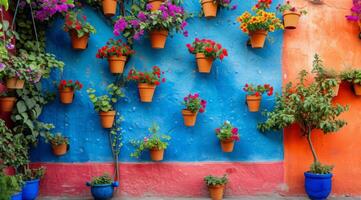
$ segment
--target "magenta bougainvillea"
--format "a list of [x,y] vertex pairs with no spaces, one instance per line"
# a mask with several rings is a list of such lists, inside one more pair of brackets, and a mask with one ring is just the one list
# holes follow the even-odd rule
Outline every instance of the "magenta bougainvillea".
[[346,16],[347,20],[352,21],[353,21],[357,22],[361,20],[361,0],[353,0],[353,5],[351,9],[351,15],[348,15]]

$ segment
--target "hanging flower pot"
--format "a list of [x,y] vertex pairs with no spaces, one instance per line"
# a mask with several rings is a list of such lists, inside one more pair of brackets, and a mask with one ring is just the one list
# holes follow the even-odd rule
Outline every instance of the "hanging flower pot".
[[17,99],[14,97],[1,97],[0,100],[0,112],[12,112],[13,109]]
[[54,144],[51,144],[53,154],[57,156],[61,156],[66,154],[67,153],[68,145],[66,144],[62,144],[58,145]]
[[6,87],[9,89],[23,89],[24,87],[24,85],[25,81],[14,77],[15,78],[8,78],[6,81]]
[[259,110],[262,97],[262,96],[251,95],[247,95],[246,99],[247,101],[248,108],[250,112],[258,112]]
[[286,29],[296,29],[297,25],[299,21],[299,19],[301,15],[302,14],[298,12],[286,11],[283,13],[283,17],[284,27]]
[[216,17],[218,8],[218,4],[217,1],[211,0],[202,0],[202,2],[201,2],[203,10],[205,17],[210,18]]
[[238,128],[234,127],[229,121],[225,121],[222,125],[221,127],[216,129],[216,135],[217,137],[220,141],[223,152],[232,152],[234,148],[234,142],[239,140],[240,137],[238,132]]
[[235,143],[233,139],[229,139],[227,140],[223,140],[219,141],[221,142],[221,145],[223,152],[233,152],[234,147],[234,143]]
[[122,74],[124,70],[125,63],[127,59],[127,57],[123,56],[120,57],[116,56],[111,56],[107,58],[109,59],[108,60],[109,66],[111,73],[116,74]]
[[252,48],[263,48],[264,46],[265,41],[267,36],[267,31],[261,30],[256,30],[258,31],[253,31],[249,33],[250,40]]
[[198,69],[200,73],[210,73],[212,66],[213,61],[214,59],[210,57],[207,57],[203,54],[205,53],[197,53],[196,56],[197,63]]
[[150,32],[150,36],[151,44],[152,48],[159,49],[163,49],[165,46],[166,40],[168,35],[168,31],[166,30],[154,30]]
[[198,112],[196,112],[194,113],[188,110],[183,109],[182,112],[183,117],[184,121],[184,125],[190,127],[195,125],[197,117]]
[[159,161],[163,160],[164,154],[164,149],[152,149],[151,148],[150,153],[151,160],[155,161]]
[[357,83],[354,83],[353,86],[355,94],[355,95],[360,96],[361,96],[361,85]]
[[85,34],[84,36],[78,37],[77,33],[75,31],[71,31],[70,34],[72,45],[73,49],[79,50],[83,50],[87,48],[88,41],[89,37],[89,34]]
[[186,108],[182,110],[182,114],[184,119],[184,125],[190,127],[190,126],[194,126],[196,122],[198,112],[202,113],[205,112],[206,104],[207,102],[204,100],[200,98],[198,93],[194,94],[195,95],[190,94],[184,98],[183,106],[184,104]]
[[60,96],[60,99],[61,103],[66,104],[70,104],[73,102],[74,96],[74,91],[82,89],[82,84],[78,81],[73,82],[72,80],[67,80],[69,81],[63,80],[61,80],[59,85],[58,88]]
[[53,154],[57,156],[61,156],[66,154],[68,150],[69,141],[67,137],[64,136],[59,133],[55,135],[54,135],[50,133],[45,135],[46,142],[50,142]]
[[114,121],[116,113],[115,111],[110,111],[106,112],[99,112],[100,120],[101,120],[101,124],[103,128],[112,128]]
[[262,97],[261,95],[266,92],[267,92],[267,95],[270,96],[273,94],[273,87],[272,87],[268,84],[254,86],[251,84],[246,84],[243,90],[248,93],[246,97],[246,101],[250,112],[258,112],[259,110]]
[[116,13],[117,4],[117,0],[104,0],[102,1],[103,11],[104,15],[108,17],[114,16]]
[[161,5],[165,0],[148,0],[148,4],[152,5],[151,6],[150,9],[151,11],[155,11],[159,9]]
[[204,178],[204,182],[205,182],[208,188],[210,196],[212,200],[222,200],[223,198],[224,191],[225,185],[228,181],[227,175],[225,175],[221,177],[213,176],[214,175],[209,175]]
[[153,97],[156,87],[157,86],[153,84],[143,83],[138,83],[138,86],[140,98],[141,102],[152,102]]

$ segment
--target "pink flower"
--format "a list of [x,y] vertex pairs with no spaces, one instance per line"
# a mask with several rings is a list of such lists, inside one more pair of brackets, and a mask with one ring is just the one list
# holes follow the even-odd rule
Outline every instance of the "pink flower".
[[220,128],[216,128],[216,133],[219,133],[220,132]]
[[238,132],[238,128],[233,128],[232,131],[233,134],[237,134]]
[[201,113],[205,112],[205,109],[203,107],[199,109],[200,114]]

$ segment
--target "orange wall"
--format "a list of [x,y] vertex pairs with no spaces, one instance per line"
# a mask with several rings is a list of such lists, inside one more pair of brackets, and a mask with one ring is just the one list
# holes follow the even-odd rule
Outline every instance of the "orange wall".
[[[345,15],[349,14],[349,10],[352,5],[352,0],[324,0],[325,4],[319,5],[315,5],[304,0],[291,1],[299,7],[304,7],[308,12],[307,16],[302,16],[299,25],[296,30],[285,31],[283,54],[283,83],[295,80],[298,72],[302,69],[311,70],[313,57],[314,53],[319,53],[326,66],[338,70],[343,70],[352,66],[361,68],[361,41],[358,37],[359,29],[357,25],[349,22],[345,19]],[[357,195],[361,195],[361,98],[354,96],[350,84],[346,83],[342,83],[340,89],[339,95],[335,98],[335,102],[350,105],[350,110],[341,117],[348,122],[347,126],[337,133],[328,135],[317,132],[313,135],[313,140],[321,162],[335,165],[333,183],[333,194],[339,195],[344,194]],[[300,133],[298,128],[294,126],[284,130],[285,159],[285,181],[288,186],[288,193],[293,194],[304,194],[304,181],[303,172],[308,170],[312,160],[312,156],[305,139]]]

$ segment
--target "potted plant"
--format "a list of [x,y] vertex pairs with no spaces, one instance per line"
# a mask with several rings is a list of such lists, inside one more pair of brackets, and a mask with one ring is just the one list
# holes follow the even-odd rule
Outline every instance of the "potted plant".
[[223,152],[232,152],[234,148],[234,142],[239,140],[240,137],[238,132],[238,128],[234,127],[229,121],[225,121],[222,125],[221,127],[216,129],[216,135],[220,141]]
[[342,73],[341,76],[342,80],[348,81],[349,82],[353,84],[353,88],[356,96],[361,96],[361,70],[356,70],[356,69],[354,70],[350,70]]
[[149,129],[149,131],[151,135],[148,137],[144,137],[144,139],[139,141],[135,140],[131,141],[132,145],[136,147],[136,149],[132,154],[131,152],[131,157],[139,158],[141,154],[144,150],[149,150],[150,154],[151,160],[155,161],[159,161],[163,160],[164,155],[164,151],[168,146],[168,142],[171,138],[170,136],[162,134],[159,133],[160,128],[157,124],[153,124]]
[[208,188],[212,200],[222,200],[223,198],[223,197],[225,186],[228,182],[228,179],[226,174],[221,177],[213,176],[214,175],[209,175],[204,178],[204,181]]
[[246,92],[247,92],[246,98],[246,102],[248,106],[249,111],[252,112],[258,112],[260,107],[260,105],[262,98],[262,93],[263,95],[266,91],[267,93],[267,95],[270,96],[273,94],[273,87],[268,84],[254,86],[253,84],[245,84],[244,88],[242,89]]
[[113,181],[111,177],[107,174],[106,173],[101,176],[95,177],[92,178],[91,182],[88,182],[85,184],[91,188],[91,193],[94,199],[105,200],[111,199],[113,196],[114,191],[114,187],[118,187],[119,185],[119,183],[115,181]]
[[127,38],[128,42],[132,43],[133,39],[138,40],[145,32],[149,33],[152,48],[160,49],[164,48],[168,34],[174,32],[183,32],[184,36],[188,36],[188,32],[184,29],[187,24],[186,19],[187,15],[185,13],[183,8],[179,6],[174,4],[170,1],[166,1],[161,4],[159,9],[152,12],[149,5],[146,11],[140,11],[136,12],[131,16],[120,16],[116,22],[114,26],[114,35],[119,36],[121,32],[125,38]]
[[313,157],[313,163],[309,171],[305,172],[305,188],[306,192],[311,199],[327,199],[327,198],[331,191],[332,179],[331,166],[322,165],[319,160],[312,142],[311,137],[313,130],[317,129],[323,131],[325,134],[330,133],[334,133],[346,125],[345,121],[338,119],[339,115],[348,109],[348,106],[344,106],[332,103],[333,93],[325,93],[323,89],[318,86],[323,83],[317,81],[307,84],[305,80],[308,74],[304,69],[300,74],[299,82],[294,87],[292,83],[288,83],[283,91],[282,95],[276,98],[276,104],[274,110],[270,112],[264,112],[267,119],[266,121],[258,124],[258,129],[263,132],[269,130],[277,130],[282,129],[294,123],[299,124],[302,135],[306,137],[308,143]]
[[155,11],[159,9],[161,5],[161,4],[165,2],[165,0],[148,0],[147,8],[152,11]]
[[33,169],[28,169],[30,168],[25,169],[24,173],[23,174],[23,179],[25,183],[25,184],[22,191],[22,199],[25,200],[33,200],[37,198],[39,193],[39,186],[40,180],[45,174],[45,168],[43,167],[39,167],[41,168]]
[[3,173],[2,172],[3,169],[0,169],[0,199],[21,200],[22,200],[22,187],[24,183],[22,180],[22,178],[20,175],[12,176],[8,176]]
[[236,9],[236,5],[231,6],[231,1],[233,0],[200,0],[200,2],[202,5],[204,16],[207,18],[211,18],[216,17],[218,9],[229,9],[233,10]]
[[165,78],[161,78],[161,75],[165,73],[161,71],[159,67],[153,65],[152,72],[142,72],[138,71],[135,69],[131,69],[129,72],[127,79],[131,81],[134,81],[138,83],[138,88],[141,102],[152,102],[153,96],[156,88],[161,82],[165,82]]
[[106,45],[99,49],[97,54],[96,55],[97,58],[107,58],[108,60],[109,66],[111,73],[118,74],[124,73],[123,72],[124,68],[127,58],[135,53],[131,48],[131,47],[126,44],[127,43],[122,43],[122,40],[118,39],[120,40],[109,39]]
[[[346,18],[348,21],[355,22],[359,25],[359,26],[361,30],[361,4],[359,0],[353,0],[353,5],[350,10],[351,10],[351,15],[347,15]],[[359,37],[361,40],[361,33],[360,31]]]
[[62,133],[58,133],[54,135],[50,133],[47,133],[45,136],[46,141],[48,141],[50,142],[53,154],[57,156],[61,156],[66,154],[68,150],[69,141],[68,138],[62,135],[60,134]]
[[297,25],[299,21],[300,16],[303,15],[307,14],[308,13],[304,10],[299,10],[295,7],[290,4],[290,1],[285,1],[287,2],[283,4],[279,4],[276,8],[283,16],[283,20],[284,28],[287,29],[296,29]]
[[113,104],[117,102],[120,98],[125,96],[121,89],[121,88],[114,84],[109,84],[107,88],[109,94],[100,96],[96,96],[95,94],[96,90],[91,88],[88,89],[87,92],[90,99],[94,106],[95,111],[99,112],[100,120],[101,120],[101,124],[103,128],[112,128],[114,121],[116,113],[114,109]]
[[202,73],[210,73],[213,61],[218,58],[222,61],[225,56],[228,56],[228,53],[226,49],[221,47],[223,46],[222,45],[211,40],[205,39],[199,40],[201,39],[196,38],[194,42],[192,44],[188,44],[186,45],[190,53],[195,54],[196,56],[197,63],[199,72]]
[[117,4],[117,0],[102,0],[102,2],[103,12],[105,16],[110,17],[114,16],[116,14]]
[[71,80],[65,81],[67,80],[61,80],[59,86],[58,85],[58,89],[60,96],[60,101],[64,104],[71,104],[73,101],[74,95],[74,91],[77,90],[81,90],[83,86],[79,81],[72,82],[74,81]]
[[249,35],[252,48],[263,48],[268,32],[273,32],[279,29],[284,29],[280,19],[275,16],[277,15],[273,12],[267,12],[264,10],[269,8],[272,1],[270,0],[265,0],[263,1],[259,1],[253,9],[256,14],[253,15],[247,11],[237,18],[237,21],[242,24],[240,27],[243,32]]
[[17,99],[13,93],[12,91],[9,91],[5,89],[0,95],[0,112],[3,113],[7,113],[12,112],[12,111],[17,100]]
[[185,106],[185,109],[182,110],[182,114],[184,119],[184,125],[187,126],[194,126],[196,122],[198,112],[201,113],[205,112],[205,110],[207,102],[204,100],[200,98],[198,93],[193,94],[195,95],[189,94],[188,96],[184,97],[183,105]]
[[66,13],[64,26],[63,27],[64,31],[69,32],[71,39],[73,48],[78,50],[82,50],[86,49],[87,46],[90,33],[95,33],[96,31],[94,27],[88,22],[86,16],[82,14],[80,10],[76,11],[70,11]]

